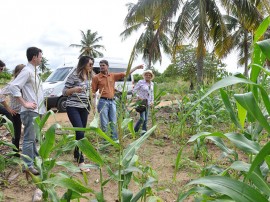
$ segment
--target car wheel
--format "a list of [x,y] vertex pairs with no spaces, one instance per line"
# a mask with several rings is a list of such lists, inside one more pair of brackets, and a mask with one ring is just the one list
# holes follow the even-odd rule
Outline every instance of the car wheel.
[[66,112],[66,103],[67,97],[61,97],[58,101],[57,108],[59,112]]

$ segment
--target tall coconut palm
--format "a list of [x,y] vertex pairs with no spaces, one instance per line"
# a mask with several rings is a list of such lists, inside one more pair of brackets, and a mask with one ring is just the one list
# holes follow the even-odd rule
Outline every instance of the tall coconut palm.
[[[224,15],[224,19],[229,32],[230,33],[227,38],[224,39],[224,41],[218,41],[215,45],[215,50],[217,54],[221,57],[226,57],[228,53],[230,53],[235,48],[238,52],[238,65],[244,65],[244,74],[248,77],[248,65],[251,52],[251,47],[253,35],[254,32],[262,21],[263,17],[261,13],[257,7],[261,7],[260,1],[247,0],[229,0],[231,1],[225,0],[221,0],[222,5],[226,8],[228,15]],[[225,49],[219,45],[223,43],[227,43],[226,49]]]
[[[197,81],[200,85],[203,81],[203,73],[204,59],[207,46],[210,42],[214,42],[222,39],[227,36],[227,30],[223,20],[221,12],[215,0],[190,0],[185,2],[184,3],[181,12],[175,25],[174,34],[174,40],[176,44],[182,41],[187,37],[194,44],[196,44],[197,52],[197,59],[196,57],[197,65]],[[224,42],[223,46],[227,46]]]
[[137,9],[139,4],[134,4],[128,4],[129,10],[125,21],[126,28],[120,35],[124,41],[128,37],[133,33],[143,28],[143,30],[138,40],[136,47],[136,53],[140,53],[143,54],[143,60],[147,62],[147,68],[151,68],[152,64],[156,63],[157,61],[162,62],[161,48],[163,49],[164,53],[169,54],[171,53],[170,39],[166,33],[168,34],[169,30],[157,31],[160,26],[161,20],[158,12],[154,12],[150,9],[147,9],[142,15]]
[[191,42],[196,44],[197,50],[197,79],[198,83],[202,83],[203,79],[203,61],[206,49],[207,44],[211,41],[215,41],[226,36],[227,33],[226,28],[223,22],[222,15],[215,1],[215,0],[156,0],[138,0],[136,11],[140,14],[147,13],[146,10],[158,12],[161,20],[159,28],[157,29],[154,41],[157,40],[159,34],[170,27],[172,25],[172,21],[177,14],[178,17],[174,27],[173,44],[175,46],[181,44],[184,40],[189,39]]
[[90,29],[85,32],[81,31],[82,38],[80,44],[71,44],[70,47],[72,47],[81,48],[80,53],[81,53],[79,57],[84,56],[90,56],[95,58],[98,57],[103,57],[103,53],[98,51],[98,49],[102,49],[105,50],[105,48],[103,45],[97,44],[102,38],[100,35],[99,37],[97,32],[92,33]]

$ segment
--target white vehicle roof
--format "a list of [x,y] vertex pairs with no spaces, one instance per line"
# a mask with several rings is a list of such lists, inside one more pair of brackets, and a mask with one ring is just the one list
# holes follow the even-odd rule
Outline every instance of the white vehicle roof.
[[[99,62],[102,60],[107,60],[109,64],[109,67],[118,68],[124,68],[126,69],[128,65],[128,63],[121,59],[113,58],[109,58],[103,57],[105,58],[94,58],[95,61],[94,66],[95,67],[99,67]],[[65,63],[65,64],[58,67],[58,68],[69,67],[69,66],[76,67],[78,63],[78,59],[75,63],[73,62]]]

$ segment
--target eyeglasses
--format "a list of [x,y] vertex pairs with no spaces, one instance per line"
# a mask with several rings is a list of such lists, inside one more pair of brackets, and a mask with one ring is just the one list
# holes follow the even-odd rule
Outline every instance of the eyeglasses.
[[93,63],[89,63],[89,66],[93,66]]

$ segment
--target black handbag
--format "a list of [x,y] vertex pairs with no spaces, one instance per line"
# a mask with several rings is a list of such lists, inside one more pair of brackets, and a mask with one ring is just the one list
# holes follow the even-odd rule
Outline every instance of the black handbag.
[[138,104],[135,108],[136,111],[140,113],[141,112],[147,111],[146,110],[146,109],[148,102],[147,104],[147,99],[142,99],[144,100],[140,100],[139,99]]

